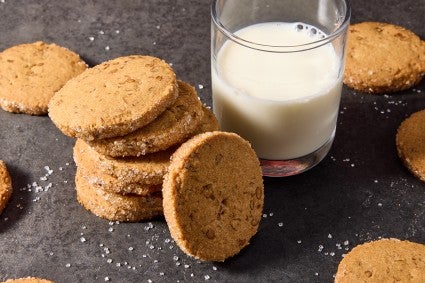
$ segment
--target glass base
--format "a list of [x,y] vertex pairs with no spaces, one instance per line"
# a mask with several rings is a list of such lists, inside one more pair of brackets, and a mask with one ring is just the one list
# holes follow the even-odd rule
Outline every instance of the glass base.
[[312,168],[320,162],[326,156],[330,149],[334,139],[334,134],[324,145],[323,145],[318,149],[310,154],[301,157],[288,160],[272,160],[260,159],[260,163],[262,170],[263,176],[272,177],[282,177],[294,175],[299,174],[308,170]]

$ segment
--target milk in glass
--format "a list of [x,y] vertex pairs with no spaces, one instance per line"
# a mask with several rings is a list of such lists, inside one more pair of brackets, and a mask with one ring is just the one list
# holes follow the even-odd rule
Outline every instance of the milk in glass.
[[[331,42],[325,40],[319,41],[327,36],[315,27],[300,23],[290,23],[271,22],[252,25],[237,31],[234,35],[244,40],[242,45],[228,39],[223,45],[214,60],[212,72],[213,108],[223,130],[235,132],[250,141],[259,158],[273,160],[286,160],[305,156],[318,149],[333,137],[336,126],[342,83],[339,69],[342,65]],[[291,46],[291,52],[276,52],[278,46]],[[312,49],[305,51],[303,45],[313,42]],[[258,45],[250,42],[262,43],[261,50],[258,50]],[[298,47],[304,52],[294,52]]]

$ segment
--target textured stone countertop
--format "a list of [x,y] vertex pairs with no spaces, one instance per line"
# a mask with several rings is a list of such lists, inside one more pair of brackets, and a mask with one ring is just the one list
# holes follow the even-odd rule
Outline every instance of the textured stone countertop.
[[[0,217],[0,280],[32,275],[60,282],[225,282],[264,282],[275,281],[298,282],[331,282],[343,254],[358,244],[383,237],[392,237],[425,243],[425,184],[414,177],[405,169],[396,154],[395,136],[398,125],[410,114],[425,107],[425,80],[418,87],[397,94],[377,96],[357,93],[344,87],[335,142],[328,157],[314,169],[292,178],[264,178],[266,195],[264,214],[258,233],[246,249],[224,263],[199,262],[185,255],[172,241],[164,220],[141,223],[111,223],[88,212],[77,203],[74,188],[75,165],[72,159],[73,140],[63,135],[48,118],[13,114],[0,110],[0,158],[6,162],[11,172],[15,191],[11,202]],[[172,65],[179,78],[195,85],[202,100],[211,106],[210,59],[210,2],[202,0],[48,1],[0,0],[0,51],[20,43],[41,40],[60,44],[77,52],[92,66],[109,59],[128,54],[148,54],[163,58]],[[425,0],[384,0],[380,1],[352,0],[352,22],[381,21],[402,25],[425,39]],[[44,189],[22,189],[35,182]]]

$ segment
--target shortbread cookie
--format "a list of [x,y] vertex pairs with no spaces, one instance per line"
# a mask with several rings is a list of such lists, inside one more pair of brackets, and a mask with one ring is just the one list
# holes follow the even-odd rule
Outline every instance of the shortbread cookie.
[[190,137],[200,123],[202,116],[202,105],[195,89],[186,82],[178,81],[179,95],[174,104],[151,123],[125,136],[106,139],[98,139],[90,141],[89,143],[97,152],[114,157],[138,156],[163,150],[180,143]]
[[10,279],[9,279],[3,282],[4,283],[53,283],[55,282],[46,279],[42,279],[34,277],[24,277],[26,278]]
[[12,184],[10,176],[6,166],[4,162],[0,160],[0,214],[2,213],[8,202],[11,196],[12,192]]
[[383,239],[363,244],[356,247],[345,256],[340,263],[335,278],[336,283],[350,282],[425,282],[425,245],[406,241],[401,241],[397,239]]
[[195,135],[202,133],[208,132],[217,131],[220,129],[219,124],[217,119],[213,113],[208,107],[204,105],[202,106],[203,112],[203,116],[200,124],[195,132],[194,136]]
[[77,54],[70,50],[55,44],[47,44],[40,41],[29,44],[23,44],[11,47],[0,53],[0,105],[5,111],[35,115],[42,115],[47,114],[49,101],[56,91],[58,91],[67,81],[83,72],[87,67]]
[[86,140],[100,139],[126,135],[151,122],[167,108],[173,104],[177,97],[178,93],[175,75],[169,64],[158,58],[147,56],[127,56],[108,61],[85,71],[85,72],[69,81],[54,97],[49,104],[49,116],[56,125],[64,134]]
[[425,42],[412,32],[402,27],[386,23],[372,22],[364,22],[349,26],[346,54],[346,64],[344,78],[344,83],[350,87],[360,91],[377,94],[390,92],[394,92],[407,89],[418,83],[422,78],[425,73]]
[[109,178],[116,179],[115,183],[121,183],[125,186],[126,183],[153,185],[162,185],[163,178],[168,168],[171,154],[174,152],[175,148],[168,149],[168,150],[146,155],[139,157],[115,158],[108,157],[96,151],[81,139],[77,139],[74,149],[74,159],[77,165],[77,166],[88,167],[88,171],[92,171],[94,175],[109,175]]
[[401,123],[397,131],[396,140],[397,151],[400,158],[408,169],[418,178],[423,181],[425,181],[425,110],[413,113],[413,114]]
[[81,171],[77,168],[76,178],[75,180],[76,184],[77,198],[78,202],[84,207],[99,217],[114,221],[137,222],[143,220],[148,220],[163,214],[162,201],[161,193],[154,194],[150,196],[124,195],[106,192],[106,191],[95,186],[90,186],[81,175]]
[[194,137],[185,143],[173,154],[169,170],[164,179],[163,189],[164,203],[164,213],[171,235],[179,246],[184,252],[201,260],[216,261],[222,261],[236,254],[244,247],[248,245],[251,238],[257,231],[262,213],[264,197],[264,190],[261,170],[258,159],[249,143],[236,134],[216,131],[201,134]]
[[34,277],[24,277],[26,278],[10,279],[9,279],[3,282],[4,283],[53,283],[55,282],[46,279],[42,279]]

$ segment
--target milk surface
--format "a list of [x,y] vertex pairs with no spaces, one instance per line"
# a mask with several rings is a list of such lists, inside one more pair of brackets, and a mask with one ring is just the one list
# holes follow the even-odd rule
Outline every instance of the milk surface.
[[339,77],[340,60],[330,42],[307,51],[286,53],[269,52],[256,50],[249,42],[253,42],[275,46],[290,46],[304,44],[322,39],[326,35],[316,28],[305,24],[295,23],[279,23],[275,22],[252,25],[237,31],[235,35],[247,41],[245,47],[228,39],[218,53],[217,58],[213,57],[212,70],[213,108],[223,130],[235,132],[250,141],[259,157],[272,160],[285,160],[304,156],[316,150],[326,143],[333,135],[335,130],[343,78]]

